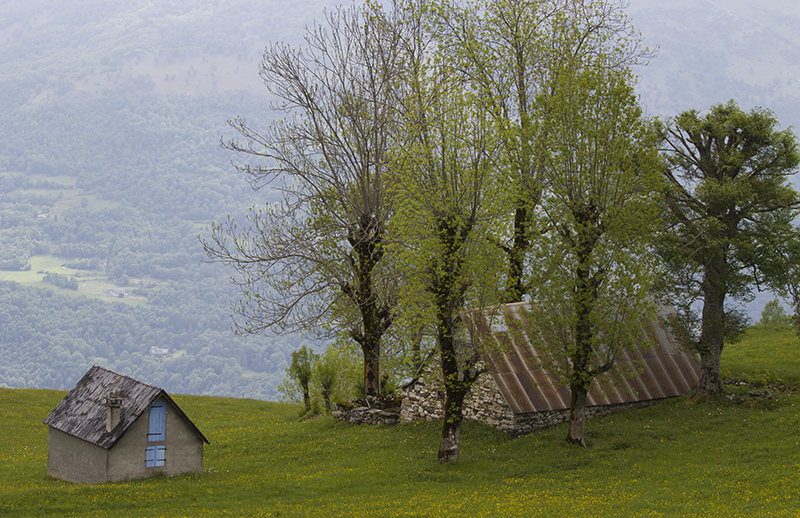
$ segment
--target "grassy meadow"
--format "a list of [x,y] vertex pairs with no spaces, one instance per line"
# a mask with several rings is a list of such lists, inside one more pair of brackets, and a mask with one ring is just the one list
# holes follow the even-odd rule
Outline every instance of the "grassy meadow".
[[[144,305],[147,301],[143,298],[130,296],[121,298],[111,293],[118,286],[109,280],[105,272],[101,271],[85,271],[68,268],[63,266],[64,260],[52,255],[40,255],[31,257],[28,263],[31,269],[24,271],[16,271],[0,270],[0,280],[17,282],[24,285],[42,287],[64,295],[93,297],[108,301],[122,302],[133,305]],[[76,278],[79,284],[77,290],[57,287],[43,280],[43,271]]]
[[790,326],[770,326],[758,325],[748,329],[741,342],[727,345],[723,352],[722,375],[729,377],[741,377],[756,385],[777,385],[800,386],[800,341]]
[[[171,517],[234,516],[460,516],[671,517],[727,517],[800,516],[800,394],[795,390],[776,391],[773,400],[748,396],[749,386],[728,387],[746,400],[736,403],[726,396],[710,401],[681,398],[587,422],[588,450],[565,445],[566,427],[560,426],[516,438],[472,422],[465,423],[460,461],[443,466],[435,462],[440,422],[421,422],[391,426],[359,427],[335,422],[330,416],[298,423],[297,406],[251,400],[185,396],[174,398],[212,442],[205,450],[204,474],[88,486],[74,485],[46,476],[47,427],[40,423],[65,393],[45,390],[1,389],[0,399],[0,516],[167,516]],[[752,342],[770,354],[756,371],[792,380],[783,370],[797,361],[799,342],[789,329],[767,340],[757,327],[737,348]],[[744,377],[737,359],[724,353],[724,370],[730,375]]]

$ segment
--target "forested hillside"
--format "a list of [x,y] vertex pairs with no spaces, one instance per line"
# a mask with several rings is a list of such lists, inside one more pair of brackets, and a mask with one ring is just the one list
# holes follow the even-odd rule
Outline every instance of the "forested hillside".
[[[304,27],[322,19],[325,8],[339,4],[333,0],[253,3],[240,0],[170,1],[75,0],[67,3],[10,0],[0,14],[0,386],[68,389],[95,362],[159,385],[172,392],[277,398],[276,387],[293,351],[306,342],[298,336],[236,338],[230,330],[230,301],[240,296],[223,267],[207,263],[197,236],[208,236],[211,222],[276,199],[267,187],[255,193],[229,163],[240,159],[219,147],[219,139],[235,136],[225,121],[241,114],[253,128],[264,128],[274,116],[257,70],[264,46],[278,40],[300,45]],[[744,108],[757,104],[773,109],[784,126],[797,123],[800,97],[797,93],[797,35],[791,30],[800,13],[789,4],[776,3],[754,12],[746,2],[672,2],[668,9],[653,0],[633,0],[628,11],[649,45],[662,47],[650,66],[637,69],[641,99],[649,113],[668,115],[737,97]]]
[[198,237],[207,234],[212,221],[271,200],[268,188],[255,193],[230,165],[232,157],[218,146],[228,119],[241,114],[261,124],[270,117],[268,102],[257,72],[261,49],[271,40],[295,38],[304,24],[322,16],[321,6],[278,12],[264,4],[254,13],[251,5],[240,2],[171,2],[162,4],[86,1],[59,4],[47,2],[11,2],[0,16],[0,243],[0,319],[0,386],[68,388],[95,362],[160,385],[172,392],[278,398],[275,389],[300,338],[235,337],[230,330],[230,300],[238,296],[222,267],[206,264]]

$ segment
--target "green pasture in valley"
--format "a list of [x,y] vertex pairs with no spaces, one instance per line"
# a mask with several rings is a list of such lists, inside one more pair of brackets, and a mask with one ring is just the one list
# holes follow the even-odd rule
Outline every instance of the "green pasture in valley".
[[[73,296],[80,295],[97,298],[111,302],[116,301],[132,304],[146,304],[146,299],[139,297],[120,297],[113,291],[120,287],[110,281],[104,271],[78,270],[63,266],[67,260],[51,255],[32,256],[28,263],[30,269],[23,271],[8,271],[0,270],[0,280],[17,282],[24,285],[46,288],[61,294]],[[43,280],[45,272],[53,273],[64,276],[73,277],[78,281],[78,289],[74,290],[58,287]],[[128,292],[132,288],[127,288]]]

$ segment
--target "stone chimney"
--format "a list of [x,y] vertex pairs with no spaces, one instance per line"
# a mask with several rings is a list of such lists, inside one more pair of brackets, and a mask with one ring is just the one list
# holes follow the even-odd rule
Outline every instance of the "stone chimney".
[[107,411],[106,414],[106,431],[109,432],[113,430],[119,423],[120,419],[120,409],[122,401],[118,388],[112,388],[106,396],[104,396]]

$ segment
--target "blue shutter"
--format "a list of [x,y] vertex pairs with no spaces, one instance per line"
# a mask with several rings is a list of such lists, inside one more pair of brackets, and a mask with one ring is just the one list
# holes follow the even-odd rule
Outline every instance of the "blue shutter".
[[166,408],[166,403],[162,402],[153,404],[150,408],[149,417],[149,425],[148,442],[165,441],[165,436]]
[[156,467],[164,466],[165,462],[165,446],[158,445],[160,446],[156,446],[156,453],[155,451],[156,456],[155,463]]
[[154,446],[147,446],[146,449],[146,467],[155,467],[156,463],[156,451]]
[[146,446],[146,467],[160,467],[164,466],[165,462],[165,452],[166,448],[162,445],[158,445],[154,446]]

